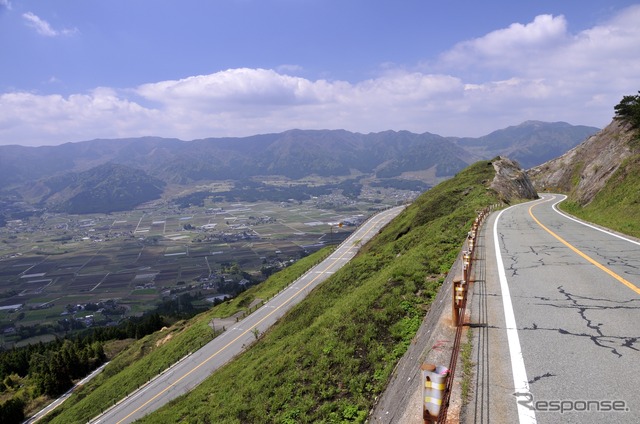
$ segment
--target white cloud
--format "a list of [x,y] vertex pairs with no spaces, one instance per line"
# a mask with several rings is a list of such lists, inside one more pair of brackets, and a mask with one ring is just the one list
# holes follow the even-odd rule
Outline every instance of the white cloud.
[[386,66],[380,76],[358,82],[315,80],[289,75],[282,66],[279,70],[240,68],[175,80],[154,82],[119,91],[101,87],[89,93],[67,96],[43,96],[31,93],[9,93],[0,95],[0,143],[49,144],[95,138],[155,135],[188,139],[219,136],[240,136],[299,128],[344,128],[351,131],[372,132],[392,129],[460,136],[477,136],[530,119],[603,126],[611,120],[614,106],[623,95],[637,92],[640,87],[640,5],[625,9],[610,20],[578,33],[569,32],[566,18],[542,15],[525,24],[515,24],[454,46],[429,67],[413,71]]
[[224,106],[229,107],[259,105],[269,105],[273,106],[305,103],[319,101],[322,96],[327,93],[328,84],[324,81],[312,82],[302,78],[280,74],[273,70],[240,68],[223,71],[208,75],[195,76],[175,81],[167,81],[142,85],[137,89],[137,93],[148,99],[171,105],[192,105],[208,107]]
[[564,16],[540,15],[527,25],[513,24],[508,28],[494,31],[482,37],[457,44],[453,49],[443,54],[436,66],[441,72],[458,72],[465,69],[481,69],[529,78],[546,78],[555,80],[580,78],[589,73],[597,73],[603,76],[635,73],[617,68],[617,65],[627,64],[632,66],[640,59],[640,6],[631,6],[609,21],[576,34],[569,34]]
[[2,8],[6,8],[7,10],[11,10],[12,8],[11,2],[8,0],[0,0],[0,9]]
[[141,136],[155,133],[155,129],[163,130],[162,119],[155,110],[144,108],[135,103],[119,97],[113,90],[106,88],[99,88],[88,94],[78,94],[65,97],[58,95],[40,95],[23,92],[8,93],[0,95],[0,139],[3,144],[22,144],[27,145],[56,144],[69,141],[77,141],[101,137]]
[[[158,104],[160,109],[172,117],[199,116],[210,125],[221,125],[216,129],[225,128],[227,132],[248,134],[253,132],[280,131],[294,127],[311,128],[345,128],[363,131],[377,131],[391,128],[419,130],[424,128],[424,118],[419,117],[428,111],[437,109],[447,97],[462,96],[463,84],[456,78],[445,75],[429,75],[418,73],[396,72],[355,84],[342,81],[311,80],[280,74],[272,70],[258,69],[232,69],[213,74],[143,85],[136,90],[137,94]],[[234,128],[234,119],[242,123]]]
[[526,24],[514,23],[507,28],[494,31],[482,37],[457,44],[452,50],[442,55],[441,64],[447,67],[466,67],[470,66],[491,67],[508,67],[518,66],[523,59],[527,63],[532,54],[536,55],[565,43],[567,36],[567,23],[563,16],[554,17],[550,15],[540,15],[535,18],[533,22]]
[[72,35],[78,32],[77,28],[70,29],[66,29],[56,30],[46,21],[31,12],[27,12],[22,15],[25,20],[27,25],[35,29],[38,34],[48,37],[55,37],[63,35],[67,36]]
[[640,85],[640,6],[632,6],[622,11],[615,17],[606,22],[575,34],[569,33],[564,17],[538,16],[533,22],[526,25],[514,24],[506,29],[495,31],[483,37],[458,44],[449,52],[443,55],[438,66],[441,71],[448,72],[471,69],[470,75],[479,68],[505,77],[501,80],[488,80],[468,85],[467,94],[472,103],[480,97],[483,105],[496,105],[492,112],[513,114],[517,111],[528,114],[532,119],[559,120],[603,126],[607,124],[613,113],[613,107],[623,95],[636,92]]

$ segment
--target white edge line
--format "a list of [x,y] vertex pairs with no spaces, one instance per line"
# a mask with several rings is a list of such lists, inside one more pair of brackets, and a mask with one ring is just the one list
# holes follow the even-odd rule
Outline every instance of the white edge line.
[[567,195],[559,195],[560,197],[563,196],[561,199],[552,205],[553,210],[564,217],[580,224],[596,230],[623,240],[640,246],[640,242],[635,241],[625,237],[606,230],[587,223],[578,219],[572,217],[560,211],[557,207],[558,204],[567,199]]
[[498,234],[497,230],[498,222],[505,209],[499,213],[494,222],[493,232],[496,258],[502,296],[505,319],[505,324],[511,361],[514,386],[514,394],[517,404],[518,415],[520,424],[536,424],[535,411],[532,404],[533,397],[531,395],[520,343],[513,308],[501,253]]

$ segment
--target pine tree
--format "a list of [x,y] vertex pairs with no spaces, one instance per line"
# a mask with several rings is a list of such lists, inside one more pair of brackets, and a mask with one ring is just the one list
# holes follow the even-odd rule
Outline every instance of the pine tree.
[[638,95],[632,95],[624,96],[622,100],[614,108],[616,116],[614,118],[627,121],[635,128],[640,128],[640,90]]

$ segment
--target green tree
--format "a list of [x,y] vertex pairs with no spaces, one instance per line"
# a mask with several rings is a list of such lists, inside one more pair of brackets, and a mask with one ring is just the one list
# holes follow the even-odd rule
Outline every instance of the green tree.
[[69,369],[65,363],[61,352],[57,351],[46,351],[44,354],[36,353],[31,357],[30,364],[30,375],[39,393],[51,396],[56,396],[62,394],[72,386],[72,383]]
[[628,122],[635,128],[640,128],[640,90],[637,95],[630,95],[624,96],[622,100],[614,107],[616,119],[624,120]]
[[83,375],[85,370],[84,366],[81,362],[79,357],[78,346],[69,340],[64,340],[63,344],[59,351],[59,363],[62,368],[69,373],[71,378],[76,378]]
[[25,404],[23,400],[19,398],[13,398],[0,405],[0,419],[2,423],[12,424],[13,423],[22,423],[25,417],[23,409]]

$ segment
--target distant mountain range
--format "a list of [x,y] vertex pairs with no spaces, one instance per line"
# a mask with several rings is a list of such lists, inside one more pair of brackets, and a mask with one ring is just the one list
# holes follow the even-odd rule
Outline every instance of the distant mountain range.
[[598,127],[574,126],[562,122],[550,123],[528,121],[478,138],[444,137],[429,133],[417,134],[406,131],[390,131],[366,134],[354,133],[343,130],[298,130],[239,138],[211,138],[188,141],[170,138],[150,137],[104,140],[100,139],[54,146],[31,147],[17,146],[0,146],[0,199],[2,207],[18,202],[75,213],[102,212],[130,209],[143,202],[158,198],[166,185],[184,185],[213,180],[244,180],[262,176],[278,175],[294,180],[313,175],[326,177],[363,178],[380,181],[417,180],[429,186],[452,176],[475,161],[504,155],[516,160],[525,168],[537,165],[562,154],[596,132]]
[[549,123],[537,121],[527,121],[522,124],[495,131],[485,136],[477,138],[465,138],[453,139],[457,145],[485,159],[500,154],[518,162],[522,168],[527,169],[543,163],[551,159],[558,157],[600,130],[598,128],[585,126],[573,126],[564,122]]

